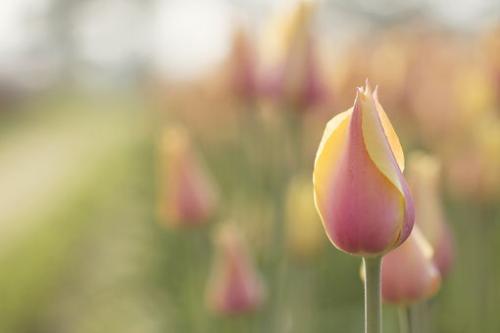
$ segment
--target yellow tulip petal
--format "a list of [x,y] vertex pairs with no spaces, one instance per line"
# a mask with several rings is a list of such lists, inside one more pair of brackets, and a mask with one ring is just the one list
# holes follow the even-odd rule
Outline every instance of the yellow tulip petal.
[[345,145],[349,121],[352,114],[352,108],[348,110],[338,114],[330,120],[327,124],[317,152],[313,177],[313,182],[315,190],[314,196],[316,205],[319,209],[319,212],[325,211],[323,209],[322,198],[325,198],[334,167],[339,160],[343,146]]
[[373,94],[374,96],[375,103],[379,116],[382,125],[388,141],[391,147],[392,151],[401,171],[403,171],[405,166],[405,162],[403,150],[399,139],[396,132],[393,127],[388,117],[380,103],[378,99],[378,92],[376,88]]
[[402,197],[404,194],[400,179],[400,170],[397,171],[398,165],[387,135],[382,125],[381,119],[372,94],[368,85],[367,85],[365,89],[360,91],[358,95],[361,105],[363,133],[365,145],[372,161],[376,164],[378,168],[401,193]]

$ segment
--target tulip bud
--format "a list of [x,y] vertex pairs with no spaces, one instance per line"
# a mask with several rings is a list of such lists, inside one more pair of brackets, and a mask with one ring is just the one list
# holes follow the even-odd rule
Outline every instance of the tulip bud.
[[440,237],[434,249],[434,262],[443,278],[447,276],[453,266],[455,254],[455,250],[454,239],[453,234],[448,224],[444,224],[441,232]]
[[413,204],[406,181],[403,177],[404,157],[399,140],[387,116],[378,101],[376,93],[372,93],[367,83],[365,88],[358,88],[356,99],[353,108],[337,115],[331,119],[327,125],[317,152],[313,176],[314,190],[316,206],[330,241],[341,250],[354,255],[367,256],[381,255],[400,245],[409,235],[413,226],[414,218]]
[[446,223],[439,196],[440,163],[434,158],[418,151],[410,156],[409,181],[414,200],[416,213],[416,222],[425,237],[433,248],[434,254],[433,258],[443,278],[452,266],[454,252],[453,245],[453,238],[451,231]]
[[286,199],[286,235],[288,248],[298,257],[303,258],[311,256],[319,251],[324,241],[321,228],[314,204],[312,185],[309,178],[303,177],[299,177],[292,180],[288,188]]
[[381,274],[382,284],[382,297],[385,302],[406,305],[424,300],[433,296],[439,289],[441,282],[441,278],[439,272],[432,259],[432,248],[422,235],[416,226],[407,240],[398,248],[383,257]]
[[482,49],[486,56],[486,61],[490,68],[491,75],[493,76],[495,82],[494,86],[496,89],[497,101],[500,97],[500,57],[498,56],[500,53],[500,25],[497,24],[497,26],[489,31],[484,37],[483,35]]
[[206,298],[208,306],[215,312],[222,314],[237,314],[249,312],[256,310],[262,303],[264,299],[264,291],[262,283],[253,266],[242,238],[235,226],[226,225],[220,229],[215,240],[216,246],[216,257],[211,276],[208,282]]
[[257,77],[256,79],[257,61],[256,54],[251,41],[246,31],[240,27],[234,33],[231,52],[229,60],[230,88],[236,96],[244,100],[249,100],[255,97],[257,88]]
[[214,214],[218,199],[214,184],[208,176],[204,167],[198,159],[193,150],[189,137],[185,131],[179,128],[167,130],[163,135],[160,145],[160,164],[161,177],[160,190],[160,214],[167,224],[178,226],[193,226],[201,224],[205,222]]
[[268,39],[269,43],[264,48],[271,60],[271,65],[264,78],[264,89],[266,93],[288,106],[293,106],[299,110],[317,104],[325,98],[326,94],[325,82],[321,76],[320,63],[317,56],[317,48],[311,32],[311,23],[315,5],[310,1],[301,1],[287,15],[276,21],[276,24],[271,27]]

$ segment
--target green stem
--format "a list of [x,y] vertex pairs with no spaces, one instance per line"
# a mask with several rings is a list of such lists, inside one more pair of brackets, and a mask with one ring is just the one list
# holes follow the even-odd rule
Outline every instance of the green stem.
[[483,213],[484,217],[482,221],[479,221],[478,248],[478,255],[477,259],[479,267],[478,271],[479,275],[478,292],[479,297],[478,304],[478,327],[482,332],[489,331],[489,326],[490,321],[489,313],[490,308],[489,305],[490,281],[489,277],[490,275],[489,266],[491,262],[491,244],[490,240],[492,221],[492,214],[489,208],[484,208]]
[[365,289],[365,333],[382,333],[381,300],[381,267],[382,257],[378,257],[372,258],[364,257],[363,260],[365,271],[365,283],[364,281]]
[[399,325],[400,333],[412,333],[410,319],[409,310],[406,306],[402,306],[398,308]]
[[422,333],[428,333],[425,326],[426,325],[426,321],[427,319],[425,318],[423,313],[421,304],[414,304],[409,307],[410,324],[411,326],[411,331]]

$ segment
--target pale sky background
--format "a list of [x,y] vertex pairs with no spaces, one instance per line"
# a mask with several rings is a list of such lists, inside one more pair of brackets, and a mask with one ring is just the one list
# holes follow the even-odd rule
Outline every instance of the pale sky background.
[[[254,26],[270,18],[272,13],[282,6],[294,2],[289,0],[231,0],[88,0],[77,3],[77,9],[71,19],[71,35],[74,39],[78,63],[113,72],[127,71],[131,66],[145,62],[172,78],[187,79],[194,77],[222,59],[227,51],[235,18]],[[51,0],[0,0],[0,80],[19,80],[33,69],[49,76],[60,66],[61,56],[52,46],[54,42],[48,24],[53,23],[47,16]],[[328,3],[329,9],[320,17],[324,24],[334,26],[337,33],[348,33],[356,28],[357,24],[366,22],[366,18],[353,16],[350,7],[355,3],[364,4],[364,9],[377,15],[392,15],[395,8],[402,11],[401,3],[407,8],[424,5],[428,7],[428,17],[455,29],[472,30],[484,25],[500,22],[499,7],[496,0],[434,0],[420,1],[410,0],[403,2],[394,0],[376,1],[330,1],[322,0],[321,7]]]

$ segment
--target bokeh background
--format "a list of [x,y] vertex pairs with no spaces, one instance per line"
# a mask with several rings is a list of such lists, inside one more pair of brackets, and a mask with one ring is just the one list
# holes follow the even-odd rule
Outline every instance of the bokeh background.
[[[363,297],[359,271],[360,259],[339,252],[327,241],[312,205],[311,175],[315,152],[327,119],[353,105],[356,87],[368,80],[379,87],[380,100],[400,137],[407,156],[416,151],[432,154],[441,167],[434,204],[440,206],[454,237],[454,260],[438,294],[414,310],[421,332],[500,332],[500,267],[500,3],[496,1],[320,1],[316,2],[220,0],[1,0],[0,11],[0,333],[189,332],[361,332],[363,328]],[[240,234],[251,270],[257,275],[261,294],[249,310],[233,313],[214,307],[209,298],[221,227],[229,223]],[[188,165],[194,164],[193,193],[176,188],[178,176],[171,164],[179,151],[189,151]],[[384,307],[385,332],[399,332],[395,305]],[[177,207],[171,193],[187,199],[187,207]]]

